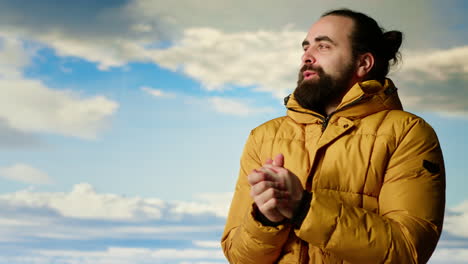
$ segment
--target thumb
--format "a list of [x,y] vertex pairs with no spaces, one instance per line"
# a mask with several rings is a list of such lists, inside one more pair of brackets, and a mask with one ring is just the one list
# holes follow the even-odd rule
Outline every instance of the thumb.
[[281,154],[276,155],[273,161],[273,165],[275,166],[282,167],[284,166],[284,158],[283,154],[279,153]]

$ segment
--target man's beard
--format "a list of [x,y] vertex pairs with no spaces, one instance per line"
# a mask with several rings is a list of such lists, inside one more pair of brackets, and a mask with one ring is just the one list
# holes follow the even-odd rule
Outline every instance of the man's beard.
[[[339,77],[335,78],[325,72],[320,66],[304,65],[299,72],[298,85],[294,92],[294,96],[296,100],[303,108],[315,111],[322,114],[325,114],[325,108],[330,105],[339,101],[347,90],[355,68],[353,64],[349,64],[344,68]],[[318,76],[318,80],[304,80],[303,72],[307,70],[311,70],[316,72]]]

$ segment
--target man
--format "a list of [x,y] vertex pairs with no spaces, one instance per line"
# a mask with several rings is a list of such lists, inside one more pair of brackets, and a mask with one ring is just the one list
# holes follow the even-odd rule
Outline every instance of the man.
[[230,263],[424,263],[428,261],[438,241],[442,227],[445,202],[445,173],[442,155],[438,140],[432,128],[419,117],[403,111],[394,84],[386,78],[391,60],[395,63],[402,38],[401,32],[393,31],[383,33],[375,20],[361,13],[343,9],[326,13],[311,27],[303,43],[304,50],[297,89],[286,101],[287,115],[270,121],[252,130],[244,149],[239,176],[222,240],[223,251]]

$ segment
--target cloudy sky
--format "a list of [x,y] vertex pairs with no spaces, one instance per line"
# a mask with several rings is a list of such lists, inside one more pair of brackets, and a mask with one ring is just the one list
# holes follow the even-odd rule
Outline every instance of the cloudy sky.
[[203,1],[121,0],[110,1],[0,0],[0,214],[0,264],[108,263],[117,264],[163,263],[192,264],[225,263],[219,242],[238,171],[239,158],[245,141],[251,129],[270,119],[285,114],[281,99],[294,89],[301,52],[301,43],[309,26],[325,11],[332,8],[347,7],[365,12],[376,18],[384,28],[401,30],[406,34],[402,48],[403,62],[389,75],[396,83],[405,108],[425,118],[437,132],[444,152],[447,174],[447,208],[443,237],[430,263],[468,263],[468,180],[466,161],[468,154],[468,25],[468,2],[461,0],[328,1],[298,0],[287,1],[207,0]]

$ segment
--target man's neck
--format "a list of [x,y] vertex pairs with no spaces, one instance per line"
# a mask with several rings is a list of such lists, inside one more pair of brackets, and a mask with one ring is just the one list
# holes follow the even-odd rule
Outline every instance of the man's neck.
[[325,106],[325,114],[328,116],[337,110],[337,108],[341,102],[344,96],[350,91],[352,87],[358,83],[359,83],[366,79],[364,77],[360,78],[358,78],[354,77],[348,84],[348,87],[337,100]]
[[325,112],[326,116],[328,116],[336,110],[339,103],[336,103],[329,105],[325,107]]

